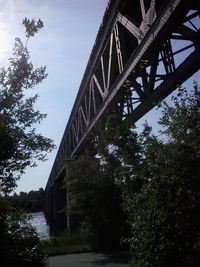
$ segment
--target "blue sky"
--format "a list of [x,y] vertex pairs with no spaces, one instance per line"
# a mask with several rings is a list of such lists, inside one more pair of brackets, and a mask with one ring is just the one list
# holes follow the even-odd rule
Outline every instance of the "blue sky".
[[[40,97],[36,107],[43,113],[47,113],[48,117],[37,128],[42,134],[53,139],[58,148],[60,142],[69,116],[91,51],[107,4],[107,0],[0,0],[0,66],[6,65],[16,36],[25,39],[23,26],[21,24],[23,17],[39,19],[40,17],[44,23],[44,27],[29,44],[33,63],[37,66],[46,65],[49,74],[47,79],[33,93],[39,93]],[[38,167],[32,169],[28,169],[19,182],[16,192],[35,190],[46,185],[57,150],[54,150],[49,156],[49,160],[44,163],[38,163]],[[153,111],[149,113],[137,125],[141,125],[146,118],[152,125],[156,125],[155,121],[158,117],[158,112]],[[198,80],[199,72],[190,79],[190,84],[194,79]]]
[[[24,30],[21,22],[24,17],[42,19],[44,23],[44,27],[34,39],[30,40],[29,46],[31,53],[33,63],[37,66],[46,65],[49,74],[47,79],[33,92],[38,92],[40,96],[36,106],[42,112],[49,115],[36,129],[44,135],[52,138],[58,147],[64,131],[78,89],[92,48],[107,4],[107,0],[8,0],[0,0],[0,66],[6,65],[16,36],[25,39]],[[57,150],[55,150],[49,156],[49,160],[44,163],[39,163],[37,168],[28,169],[19,182],[16,192],[25,191],[36,190],[40,187],[45,187]]]

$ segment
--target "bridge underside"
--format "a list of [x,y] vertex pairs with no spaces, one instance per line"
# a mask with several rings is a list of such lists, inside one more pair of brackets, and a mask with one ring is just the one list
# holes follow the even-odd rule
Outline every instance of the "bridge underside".
[[127,120],[131,123],[135,123],[139,119],[197,71],[200,67],[200,2],[196,0],[170,0],[166,1],[160,0],[113,0],[109,2],[100,28],[76,99],[57,154],[46,188],[47,200],[47,210],[52,218],[63,211],[67,202],[65,189],[60,190],[65,174],[66,159],[84,150],[91,135],[98,130],[99,121],[103,121],[107,114],[114,112],[123,120]]

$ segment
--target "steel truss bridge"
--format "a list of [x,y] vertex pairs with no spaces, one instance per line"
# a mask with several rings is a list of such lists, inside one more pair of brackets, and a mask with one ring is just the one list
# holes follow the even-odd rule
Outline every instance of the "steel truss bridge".
[[200,0],[110,0],[108,4],[100,27],[72,110],[52,168],[46,188],[46,210],[51,224],[57,223],[65,228],[64,209],[67,204],[68,193],[61,185],[66,173],[66,160],[74,155],[82,152],[87,147],[88,141],[93,132],[98,130],[98,125],[110,112],[114,112],[123,120],[127,119],[133,124],[155,106],[158,102],[162,100],[197,71],[200,69]]

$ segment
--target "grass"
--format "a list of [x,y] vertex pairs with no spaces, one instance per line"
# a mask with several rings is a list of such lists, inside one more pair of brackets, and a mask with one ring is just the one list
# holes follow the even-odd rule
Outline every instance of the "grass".
[[63,233],[62,235],[58,236],[52,237],[48,240],[46,240],[42,241],[42,248],[46,256],[53,256],[66,254],[75,253],[88,252],[93,251],[83,235],[78,232],[76,233],[69,234],[67,233]]

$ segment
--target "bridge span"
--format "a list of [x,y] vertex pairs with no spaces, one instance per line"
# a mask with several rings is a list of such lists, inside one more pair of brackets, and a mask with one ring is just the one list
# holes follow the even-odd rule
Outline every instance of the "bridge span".
[[46,187],[46,209],[51,226],[57,224],[62,228],[69,226],[69,215],[66,221],[65,208],[68,202],[67,190],[62,185],[66,172],[66,160],[74,155],[83,152],[89,143],[90,137],[99,128],[99,122],[103,122],[107,114],[114,112],[123,120],[127,120],[134,123],[155,106],[158,102],[162,100],[197,71],[200,69],[200,0],[110,0],[108,4],[101,24],[77,95],[52,168]]

